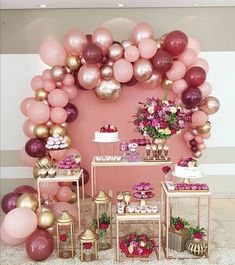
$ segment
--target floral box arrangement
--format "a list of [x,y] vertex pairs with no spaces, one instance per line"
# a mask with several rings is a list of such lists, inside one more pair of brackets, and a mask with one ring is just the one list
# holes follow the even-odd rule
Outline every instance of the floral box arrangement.
[[146,234],[131,233],[121,238],[120,239],[119,246],[121,250],[121,252],[125,254],[127,257],[140,258],[145,258],[149,256],[155,249],[156,246],[155,245],[154,241],[150,239],[149,238]]
[[184,190],[191,191],[208,191],[209,189],[208,185],[205,183],[178,183],[176,184],[175,185],[175,190],[180,191],[186,191]]
[[198,167],[199,165],[196,159],[195,159],[191,157],[184,157],[186,158],[182,158],[178,161],[177,165],[183,167]]

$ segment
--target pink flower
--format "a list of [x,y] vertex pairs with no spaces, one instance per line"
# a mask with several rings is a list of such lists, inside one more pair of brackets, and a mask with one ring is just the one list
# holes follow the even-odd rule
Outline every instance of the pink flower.
[[66,234],[61,234],[60,237],[60,241],[62,241],[64,242],[68,239],[67,238]]
[[100,229],[102,229],[106,230],[109,226],[109,224],[105,223],[100,223],[99,226]]
[[152,122],[152,126],[157,127],[159,123],[157,119],[153,119]]
[[166,129],[168,126],[167,122],[163,121],[164,122],[160,122],[160,125],[162,129]]
[[92,245],[92,243],[84,243],[83,245],[85,249],[91,249]]
[[162,170],[164,174],[167,174],[171,169],[171,167],[169,166],[166,166],[162,167]]

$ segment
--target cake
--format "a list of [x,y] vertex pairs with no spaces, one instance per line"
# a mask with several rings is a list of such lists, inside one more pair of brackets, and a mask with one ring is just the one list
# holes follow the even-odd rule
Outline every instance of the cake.
[[49,150],[57,150],[64,149],[68,148],[68,144],[69,146],[67,139],[63,137],[58,134],[53,134],[53,136],[48,137],[47,143],[46,143],[45,147]]
[[198,177],[202,176],[202,174],[199,166],[197,160],[196,160],[191,157],[187,157],[179,160],[179,161],[175,166],[175,172],[174,172],[176,176],[184,178],[187,177]]
[[108,124],[109,125],[102,126],[100,130],[95,132],[95,141],[98,142],[102,142],[106,143],[111,142],[115,142],[119,140],[118,137],[118,131],[116,127],[112,125]]

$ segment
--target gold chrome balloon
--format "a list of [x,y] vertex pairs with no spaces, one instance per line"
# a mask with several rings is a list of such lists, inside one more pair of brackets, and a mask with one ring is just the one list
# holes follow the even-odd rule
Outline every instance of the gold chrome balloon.
[[65,71],[63,67],[59,66],[53,66],[50,70],[50,75],[53,80],[61,82],[63,79],[65,75]]
[[204,125],[200,126],[197,127],[197,131],[201,134],[205,134],[210,132],[211,130],[211,124],[208,120]]
[[202,156],[202,152],[200,151],[195,152],[197,153],[193,153],[193,157],[196,158],[200,158]]
[[121,93],[121,85],[117,80],[113,79],[107,81],[106,80],[102,80],[95,89],[95,90],[97,97],[103,100],[110,101],[114,101],[118,99],[120,97]]
[[44,157],[40,157],[36,165],[38,168],[51,168],[53,164],[53,162],[51,158],[47,156],[42,156]]
[[50,135],[57,134],[61,136],[65,136],[66,134],[66,130],[62,125],[58,124],[54,125],[53,125],[50,130]]
[[157,49],[162,49],[164,44],[162,39],[155,39],[156,45],[157,45]]
[[81,63],[80,59],[78,59],[80,58],[74,55],[70,55],[68,56],[67,56],[66,60],[66,64],[69,69],[72,70],[76,70],[80,67]]
[[30,209],[35,212],[37,210],[39,203],[38,205],[38,201],[37,199],[34,195],[30,194],[26,194],[28,193],[22,195],[18,198],[16,206],[18,208],[26,208]]
[[72,196],[70,201],[68,202],[71,203],[75,203],[77,200],[77,193],[74,191],[72,191]]
[[69,123],[65,122],[59,125],[63,126],[67,131],[68,127],[68,124]]
[[220,104],[219,100],[215,97],[211,96],[204,98],[200,106],[200,109],[204,111],[206,114],[210,115],[215,113],[219,110],[220,106]]
[[44,211],[39,214],[38,217],[38,225],[40,228],[47,229],[49,228],[54,224],[55,220],[55,216],[53,212],[49,210],[48,211]]
[[49,130],[47,126],[43,124],[40,124],[36,126],[35,127],[33,132],[36,137],[41,138],[48,138],[49,136]]
[[48,91],[47,93],[43,88],[40,88],[35,91],[35,96],[36,100],[40,101],[46,99],[47,99],[48,95]]
[[102,78],[105,80],[110,80],[113,76],[113,68],[111,66],[107,65],[103,65],[100,69]]
[[34,166],[33,169],[33,175],[36,180],[40,175],[40,168],[38,166]]
[[68,143],[68,147],[70,147],[72,143],[72,142],[71,138],[67,135],[64,136],[65,141],[66,139]]
[[172,87],[173,81],[170,80],[165,77],[164,77],[162,81],[162,86],[164,90],[168,90],[168,91],[172,89]]

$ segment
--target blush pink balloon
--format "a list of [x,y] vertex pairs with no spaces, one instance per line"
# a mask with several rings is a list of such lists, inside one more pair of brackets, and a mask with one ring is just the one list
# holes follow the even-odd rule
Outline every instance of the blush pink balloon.
[[69,148],[68,150],[67,148],[66,155],[66,156],[73,155],[79,155],[80,157],[80,153],[77,149],[73,148]]
[[173,81],[172,87],[172,91],[175,93],[180,95],[188,86],[186,81],[183,79],[179,79],[181,80],[178,80],[174,82]]
[[64,66],[65,64],[66,59],[67,55],[66,51],[64,47],[61,43],[54,39],[50,39],[43,41],[39,49],[39,54],[42,61],[50,66]]
[[40,185],[40,193],[43,194],[43,193],[51,196],[49,197],[52,198],[57,194],[57,193],[60,187],[58,183],[56,182],[48,182],[50,183],[41,182]]
[[95,64],[84,64],[80,69],[77,76],[78,78],[79,83],[83,88],[88,89],[94,89],[98,84],[100,80],[100,72],[99,67]]
[[179,55],[181,56],[178,56],[178,60],[182,62],[186,67],[189,67],[195,63],[197,57],[196,53],[193,49],[189,48],[187,48],[184,52]]
[[51,106],[56,107],[65,107],[67,104],[69,100],[67,93],[64,90],[60,89],[55,89],[51,91],[48,96],[48,102],[49,102]]
[[29,138],[33,138],[35,137],[33,131],[35,127],[35,126],[29,119],[25,121],[23,125],[23,131],[25,135]]
[[210,132],[200,135],[203,137],[201,138],[208,139],[211,137],[211,132]]
[[77,209],[71,204],[66,202],[58,202],[54,204],[53,204],[51,208],[57,219],[60,215],[61,215],[62,211],[66,210],[73,216],[77,219],[78,215]]
[[21,162],[26,166],[30,167],[34,167],[38,160],[38,158],[36,158],[29,156],[26,152],[24,147],[22,150],[20,150],[19,154]]
[[136,46],[130,45],[132,46],[129,46],[125,49],[124,56],[127,61],[132,62],[136,62],[134,61],[138,60],[140,53],[139,54],[139,50]]
[[60,107],[54,107],[56,108],[52,108],[51,111],[50,117],[52,121],[52,122],[60,124],[61,123],[65,122],[67,118],[67,113],[65,109]]
[[141,83],[141,87],[148,89],[153,89],[159,87],[160,87],[162,79],[162,74],[158,73],[159,72],[154,72],[151,77],[151,78],[146,81],[142,82]]
[[208,120],[208,116],[205,112],[198,110],[200,111],[195,111],[192,115],[192,124],[195,126],[201,126],[205,124]]
[[114,63],[113,68],[114,76],[116,80],[122,83],[126,83],[126,82],[130,81],[133,76],[133,67],[131,63],[125,59],[119,59]]
[[134,28],[131,35],[133,41],[137,46],[142,40],[147,39],[153,38],[154,34],[154,33],[153,29],[151,25],[145,22],[140,22],[142,23],[138,23]]
[[194,140],[194,136],[188,131],[184,133],[183,138],[185,141],[186,142],[188,142],[192,140],[193,138]]
[[167,78],[172,81],[176,81],[182,79],[184,76],[186,72],[186,68],[184,64],[182,62],[178,61],[174,61],[172,66],[166,73]]
[[72,74],[66,74],[63,80],[63,84],[66,86],[70,86],[74,85],[75,81],[75,80]]
[[45,69],[42,73],[43,78],[44,80],[48,79],[52,80],[51,76],[50,72],[51,74],[51,69]]
[[78,88],[74,85],[70,86],[65,86],[64,85],[63,90],[67,93],[69,100],[72,100],[76,98],[78,94]]
[[66,33],[64,37],[64,45],[67,51],[75,55],[81,55],[83,50],[87,44],[88,43],[86,35],[81,31],[77,29],[73,29]]
[[194,136],[196,137],[194,138],[197,143],[199,144],[203,144],[204,142],[204,141],[201,135],[196,135],[198,136]]
[[21,102],[20,109],[23,115],[26,116],[27,116],[27,112],[30,105],[34,102],[37,102],[34,100],[36,99],[32,97],[28,97],[26,98]]
[[43,77],[39,75],[35,76],[34,76],[31,81],[31,86],[34,91],[35,91],[40,88],[43,88]]
[[202,144],[198,144],[197,146],[198,150],[202,151],[203,150],[207,147],[206,146],[203,142]]
[[197,58],[195,62],[192,66],[197,66],[203,68],[205,70],[206,74],[209,72],[209,65],[207,61],[205,59],[201,58]]
[[51,157],[55,160],[60,161],[65,158],[67,150],[68,149],[62,149],[60,150],[50,150],[49,153]]
[[156,42],[152,39],[145,39],[139,42],[141,43],[138,44],[138,48],[140,53],[140,55],[142,58],[149,59],[153,57],[157,51],[157,47]]
[[197,88],[201,89],[200,90],[203,98],[204,98],[210,95],[212,91],[212,87],[211,86],[208,82],[205,82]]
[[50,116],[50,109],[46,103],[36,101],[31,104],[30,105],[27,111],[27,115],[32,122],[37,125],[38,124],[39,124],[47,122]]
[[69,202],[71,200],[72,196],[72,191],[69,187],[65,186],[61,186],[63,187],[60,187],[59,191],[57,192],[56,197],[59,202]]
[[14,238],[18,238],[22,239],[29,236],[37,227],[37,215],[31,210],[27,208],[16,208],[7,213],[7,214],[4,219],[3,225],[6,232],[10,236]]
[[61,187],[65,186],[71,188],[72,188],[73,185],[72,182],[59,182],[59,184]]
[[174,100],[174,102],[177,106],[182,105],[182,103],[181,96],[177,96]]
[[111,45],[113,42],[113,38],[112,34],[107,28],[103,27],[99,27],[93,32],[92,37],[92,43],[93,43],[100,47],[104,55],[106,55],[108,53],[108,49]]
[[56,86],[55,82],[51,79],[47,79],[43,81],[43,87],[45,91],[50,92],[56,88]]
[[195,39],[190,37],[188,37],[188,41],[187,48],[193,49],[196,53],[196,55],[197,57],[200,52],[200,46],[199,42]]
[[9,235],[5,230],[3,223],[2,222],[0,229],[0,240],[6,244],[13,246],[19,245],[25,242],[27,238],[16,238]]

